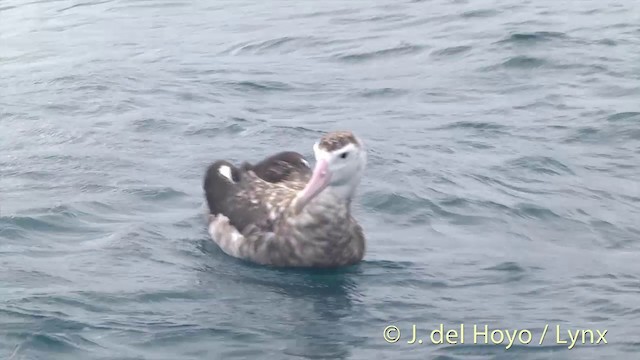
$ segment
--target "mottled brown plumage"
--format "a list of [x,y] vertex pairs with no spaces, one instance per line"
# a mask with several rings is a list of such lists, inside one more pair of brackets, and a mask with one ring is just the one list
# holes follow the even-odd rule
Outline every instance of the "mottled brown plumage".
[[[297,267],[334,267],[355,264],[363,258],[365,249],[365,240],[362,229],[352,216],[350,206],[355,188],[359,182],[366,160],[366,155],[359,141],[351,133],[341,132],[325,136],[316,144],[329,143],[334,150],[328,150],[319,146],[315,149],[317,165],[312,173],[301,154],[290,152],[278,153],[254,165],[246,163],[238,168],[224,160],[217,161],[208,168],[203,185],[209,209],[209,234],[224,252],[231,256],[265,265]],[[354,153],[352,157],[340,157],[335,151]]]
[[359,147],[359,144],[353,133],[349,131],[338,131],[336,132],[328,133],[321,138],[318,147],[327,151],[334,151],[342,148],[349,144],[353,144]]

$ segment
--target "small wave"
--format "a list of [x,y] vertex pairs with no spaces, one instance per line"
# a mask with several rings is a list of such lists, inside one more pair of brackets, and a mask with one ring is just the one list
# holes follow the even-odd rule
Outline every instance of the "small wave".
[[584,126],[586,127],[581,127],[572,132],[574,133],[563,140],[564,143],[585,142],[596,142],[598,143],[602,141],[602,137],[601,130],[588,126]]
[[21,334],[21,337],[25,337],[27,338],[20,346],[22,349],[27,347],[32,349],[45,350],[49,352],[65,352],[65,353],[78,350],[78,347],[69,339],[66,336],[57,334],[47,334],[38,333],[34,334]]
[[294,37],[287,36],[253,43],[246,43],[235,45],[223,52],[223,54],[228,54],[233,56],[246,53],[257,54],[263,54],[276,51],[279,53],[284,53],[293,52],[306,47],[310,48],[329,44],[331,42],[315,37]]
[[338,24],[346,24],[365,23],[369,22],[378,24],[383,23],[392,23],[409,19],[411,17],[405,14],[386,14],[384,15],[368,16],[357,18],[359,17],[354,17],[336,18],[331,20],[331,23]]
[[409,18],[411,17],[407,14],[384,14],[386,15],[381,15],[369,17],[365,19],[362,20],[365,22],[373,22],[377,23],[394,22],[401,21]]
[[201,94],[196,92],[190,91],[180,91],[175,94],[180,100],[185,102],[204,103],[221,103],[221,101],[211,96]]
[[[0,217],[0,235],[9,239],[23,239],[32,237],[35,232],[50,235],[57,234],[63,234],[68,240],[72,235],[81,238],[92,237],[96,235],[102,235],[106,227],[115,222],[119,222],[121,213],[109,205],[98,201],[90,201],[88,202],[79,202],[72,205],[63,205],[51,208],[38,208],[29,210],[28,214]],[[37,246],[49,246],[45,243]]]
[[125,189],[124,192],[130,194],[137,196],[145,200],[152,200],[165,201],[172,200],[176,198],[186,197],[188,195],[181,191],[176,190],[170,187],[160,187],[156,188],[143,188]]
[[183,7],[188,6],[188,4],[180,1],[176,2],[168,1],[152,1],[138,0],[136,1],[128,1],[123,5],[110,7],[107,11],[120,12],[135,9],[141,9],[168,8],[172,8]]
[[408,93],[409,91],[404,89],[382,88],[377,89],[371,89],[360,92],[359,95],[365,98],[390,98],[399,97]]
[[533,204],[522,203],[517,205],[513,211],[515,215],[525,218],[530,218],[543,220],[558,219],[562,217],[551,210],[545,207],[540,206]]
[[474,200],[466,198],[456,196],[452,196],[445,199],[437,203],[441,206],[448,208],[465,209],[469,209],[469,208],[478,210],[483,209],[485,210],[490,209],[492,210],[507,211],[511,209],[507,206],[494,201],[486,200]]
[[[413,268],[416,264],[412,262],[408,261],[399,261],[377,260],[369,260],[365,259],[362,263],[366,270],[368,275],[384,275],[388,274],[388,270],[398,270],[409,269]],[[372,272],[372,274],[368,272]]]
[[[548,192],[536,190],[528,188],[522,187],[507,183],[496,178],[491,177],[483,175],[475,174],[466,175],[466,176],[485,184],[490,185],[499,185],[500,187],[508,189],[517,192],[529,194],[545,194]],[[509,195],[516,196],[512,193],[509,193]]]
[[475,214],[466,214],[459,212],[454,212],[427,199],[418,195],[408,196],[395,193],[376,193],[375,195],[369,194],[363,198],[363,206],[378,212],[394,215],[402,214],[402,218],[397,218],[396,221],[412,225],[429,223],[431,218],[435,215],[447,219],[453,224],[466,225],[472,225],[486,222],[489,218],[485,216]]
[[493,9],[477,9],[479,10],[474,10],[463,12],[460,17],[467,18],[485,18],[495,16],[501,13],[500,12],[500,11]]
[[327,16],[333,18],[336,16],[341,15],[347,15],[354,14],[358,12],[358,9],[353,8],[355,9],[343,9],[333,10],[317,11],[309,13],[298,15],[296,15],[296,17],[301,18],[307,18],[320,17]]
[[600,40],[596,43],[608,46],[615,46],[619,44],[614,40],[609,38],[605,38]]
[[195,129],[189,129],[184,132],[184,135],[189,136],[201,137],[205,137],[209,139],[220,136],[237,134],[241,133],[247,129],[246,127],[238,123],[232,123],[227,125],[215,126],[199,127]]
[[529,69],[538,68],[546,65],[548,63],[543,59],[534,57],[526,56],[517,56],[510,58],[501,64],[503,67],[508,68]]
[[495,147],[494,145],[487,143],[479,141],[465,140],[458,140],[457,143],[462,145],[466,145],[472,148],[482,150],[494,149]]
[[231,82],[227,84],[229,86],[233,88],[242,92],[260,92],[258,93],[274,92],[289,91],[294,90],[294,87],[288,84],[282,82],[276,81],[240,81],[238,82]]
[[502,271],[516,273],[521,273],[527,271],[522,267],[514,262],[504,262],[490,267],[484,268],[484,270],[497,271]]
[[54,332],[44,333],[18,333],[10,334],[14,337],[22,338],[25,340],[18,345],[14,351],[13,357],[20,354],[23,349],[31,351],[35,350],[50,353],[63,353],[67,355],[74,353],[79,356],[82,352],[86,357],[95,347],[102,348],[102,346],[80,335],[69,335],[58,333]]
[[539,156],[523,156],[508,161],[507,165],[514,168],[519,169],[532,171],[537,173],[553,175],[574,175],[574,172],[569,167],[555,159],[549,157]]
[[113,211],[114,208],[104,203],[97,201],[89,201],[85,202],[82,202],[71,204],[60,205],[48,208],[39,208],[32,210],[35,212],[41,212],[59,214],[63,215],[69,218],[78,218],[87,216],[91,216],[91,212],[81,210],[80,207],[86,206],[90,208],[94,208],[104,210]]
[[62,13],[75,8],[82,7],[89,7],[97,5],[99,5],[112,2],[112,0],[99,1],[93,0],[89,0],[91,1],[84,2],[80,2],[64,8],[57,10],[57,12]]
[[606,120],[611,123],[601,128],[597,128],[590,126],[579,127],[575,130],[562,141],[565,143],[579,143],[581,142],[599,144],[606,143],[621,142],[629,140],[640,140],[640,128],[636,127],[636,123],[640,118],[640,113],[628,112],[626,113],[619,113],[609,116]]
[[159,302],[178,299],[183,300],[192,300],[201,299],[208,295],[201,293],[190,291],[172,291],[166,290],[168,291],[145,292],[147,293],[134,294],[133,299],[141,303],[148,303]]
[[[434,275],[424,273],[425,267],[409,261],[366,260],[360,265],[363,276],[377,278],[376,282],[381,285],[389,283],[402,284],[408,287],[429,289],[438,288],[443,288],[448,287],[448,283],[440,278]],[[424,274],[419,277],[415,277],[416,271]],[[408,276],[404,276],[406,273]],[[398,280],[404,278],[404,280]]]
[[456,46],[452,47],[448,47],[443,49],[433,51],[430,56],[439,57],[449,57],[465,53],[471,50],[473,48],[470,46]]
[[509,213],[513,210],[505,205],[493,201],[468,199],[460,197],[452,196],[438,202],[439,210],[437,214],[446,218],[450,219],[452,223],[456,224],[469,225],[500,221],[500,220],[491,216],[496,211],[503,213]]
[[618,121],[636,121],[640,124],[640,112],[621,112],[611,115],[606,119],[613,122]]
[[441,130],[464,129],[470,129],[482,131],[502,131],[508,128],[506,126],[495,123],[490,122],[472,121],[458,121],[434,129],[437,130]]
[[274,129],[278,129],[278,133],[280,133],[280,131],[289,132],[293,135],[295,136],[299,136],[302,134],[307,134],[310,136],[316,136],[322,134],[322,132],[320,131],[301,126],[289,126],[279,125],[275,125],[270,127],[270,130]]
[[566,34],[559,32],[555,32],[539,31],[541,32],[523,33],[516,33],[511,35],[505,39],[499,41],[499,43],[520,44],[531,44],[540,42],[549,41],[556,39],[566,38]]
[[363,62],[372,61],[392,57],[415,54],[422,52],[426,48],[423,46],[408,44],[402,44],[395,47],[374,51],[343,55],[337,56],[338,59],[345,62]]
[[71,224],[68,220],[69,217],[62,215],[42,215],[38,216],[20,216],[8,217],[0,219],[0,224],[3,223],[9,227],[16,234],[21,234],[27,231],[34,231],[51,233],[60,232],[84,232],[88,229],[82,229],[78,228],[77,224]]
[[172,129],[176,124],[175,122],[163,119],[145,118],[146,119],[141,119],[133,121],[132,124],[134,128],[134,131],[139,132],[159,131]]
[[411,197],[395,193],[372,192],[365,195],[363,199],[363,205],[368,208],[376,211],[391,214],[400,214],[412,212],[419,209],[430,208],[434,208],[438,206],[426,199],[415,196]]

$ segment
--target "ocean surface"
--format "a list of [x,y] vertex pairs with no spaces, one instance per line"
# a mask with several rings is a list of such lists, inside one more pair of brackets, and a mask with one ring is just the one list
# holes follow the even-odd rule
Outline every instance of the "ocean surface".
[[[0,0],[0,359],[92,360],[97,359],[477,359],[630,359],[640,351],[640,3],[634,1],[384,0],[380,1]],[[207,165],[218,159],[255,161],[282,149],[297,150],[312,159],[312,144],[327,130],[352,130],[365,141],[370,160],[353,208],[367,235],[367,254],[362,264],[334,271],[270,269],[229,258],[207,237],[202,180]],[[440,345],[437,331],[442,323],[446,342]],[[411,343],[414,324],[421,342]],[[568,331],[579,334],[573,348]]]

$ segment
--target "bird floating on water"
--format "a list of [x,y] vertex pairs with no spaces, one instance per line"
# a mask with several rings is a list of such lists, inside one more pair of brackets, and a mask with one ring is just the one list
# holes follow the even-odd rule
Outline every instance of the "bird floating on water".
[[325,133],[313,146],[316,163],[313,170],[301,154],[291,151],[281,152],[266,158],[257,164],[243,163],[239,168],[225,160],[217,160],[207,168],[203,186],[209,211],[208,220],[209,235],[222,251],[231,256],[262,265],[282,267],[336,267],[352,265],[361,261],[365,252],[365,239],[362,228],[352,216],[351,204],[366,167],[367,157],[363,142],[350,131]]

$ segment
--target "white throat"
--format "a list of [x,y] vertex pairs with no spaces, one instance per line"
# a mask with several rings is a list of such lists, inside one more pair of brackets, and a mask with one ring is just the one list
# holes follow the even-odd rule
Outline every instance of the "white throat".
[[345,182],[341,184],[337,184],[328,186],[324,191],[333,196],[341,200],[350,201],[355,194],[357,187],[357,183],[358,179],[351,179],[351,181]]

